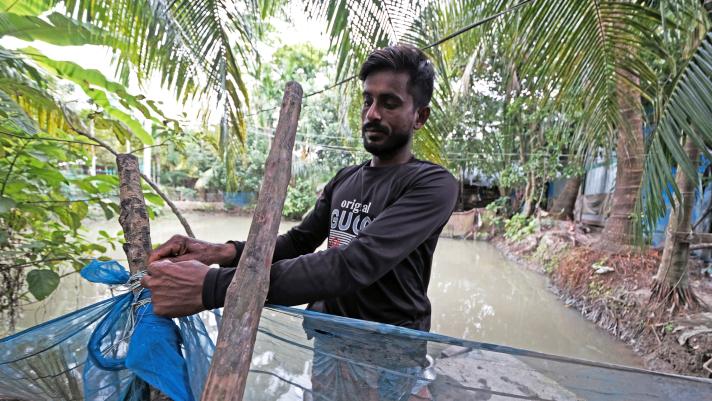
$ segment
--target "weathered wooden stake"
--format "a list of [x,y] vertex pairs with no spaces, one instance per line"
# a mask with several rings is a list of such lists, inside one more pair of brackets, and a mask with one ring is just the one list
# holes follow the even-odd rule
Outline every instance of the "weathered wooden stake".
[[269,286],[269,272],[288,184],[291,176],[291,160],[303,92],[301,86],[295,82],[289,82],[286,86],[275,135],[265,167],[265,172],[248,238],[235,274],[227,291],[223,318],[209,374],[201,399],[207,401],[242,400],[250,364],[259,321]]
[[120,188],[119,196],[120,200],[120,211],[119,222],[123,229],[125,241],[123,248],[127,256],[130,272],[134,274],[139,271],[146,270],[148,257],[151,250],[151,244],[149,220],[141,186],[141,176],[137,157],[131,154],[118,154],[116,158],[118,169]]
[[[124,232],[125,242],[122,247],[126,253],[131,274],[146,270],[148,257],[151,250],[150,228],[148,215],[141,185],[141,174],[139,168],[138,158],[131,154],[117,154],[116,159],[118,170],[120,186],[119,194],[120,204],[119,222]],[[149,400],[154,401],[169,401],[169,398],[154,388],[149,386],[150,390]]]

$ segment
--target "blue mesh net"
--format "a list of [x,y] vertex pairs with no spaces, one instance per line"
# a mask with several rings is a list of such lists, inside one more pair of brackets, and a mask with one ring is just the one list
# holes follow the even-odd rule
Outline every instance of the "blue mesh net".
[[[712,400],[712,380],[670,375],[549,355],[513,348],[459,339],[381,324],[327,315],[297,308],[265,307],[260,323],[245,396],[245,400],[409,400]],[[198,400],[208,371],[220,320],[219,313],[207,313],[180,319],[166,319],[153,314],[147,290],[135,289],[0,340],[0,396],[24,400],[101,400],[136,401],[149,399],[149,384],[175,400]],[[113,285],[125,284],[130,275],[116,262],[93,262],[86,267],[81,276]]]

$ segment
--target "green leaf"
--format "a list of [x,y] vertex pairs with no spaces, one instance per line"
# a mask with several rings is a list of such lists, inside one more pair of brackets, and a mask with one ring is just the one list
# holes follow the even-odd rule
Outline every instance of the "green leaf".
[[60,245],[65,243],[66,242],[66,238],[64,233],[59,231],[54,231],[51,233],[52,241],[55,245]]
[[152,193],[144,193],[144,195],[145,199],[151,203],[155,204],[157,206],[164,206],[164,201],[161,197],[156,194]]
[[81,271],[81,269],[87,264],[83,261],[79,260],[72,260],[72,265],[75,271],[77,272]]
[[10,12],[19,15],[37,16],[54,6],[53,2],[50,2],[42,0],[0,0],[0,11],[5,12]]
[[90,244],[89,247],[92,251],[93,250],[97,251],[101,253],[105,253],[107,249],[105,248],[107,247],[97,244]]
[[10,198],[2,196],[0,196],[0,213],[5,213],[9,211],[12,208],[16,206],[16,204],[14,200]]
[[81,221],[85,218],[88,213],[88,205],[84,202],[75,202],[70,204],[69,209],[71,218],[71,222],[70,227],[75,230],[81,227]]
[[105,216],[106,220],[110,220],[113,218],[114,214],[114,213],[110,207],[106,204],[102,202],[99,203],[99,204],[103,211]]
[[85,91],[97,105],[101,106],[108,115],[126,125],[137,138],[143,143],[149,145],[153,145],[153,139],[152,137],[135,118],[128,114],[111,105],[105,92],[97,89],[86,88]]
[[[47,164],[44,164],[44,168],[32,167],[27,170],[31,177],[36,178],[42,179],[47,185],[53,187],[65,182],[66,182],[65,177],[57,170],[53,168]],[[34,155],[39,158],[41,154]]]
[[38,251],[46,247],[46,242],[42,241],[31,241],[26,247],[35,251]]
[[76,230],[81,224],[77,224],[79,220],[75,218],[76,214],[71,212],[68,208],[58,208],[54,210],[55,214],[57,215],[62,223],[71,229]]
[[94,44],[101,45],[106,43],[105,34],[97,28],[77,21],[56,12],[48,15],[46,19],[27,15],[18,15],[14,13],[0,13],[0,36],[12,36],[28,42],[36,40],[60,46]]
[[7,244],[9,239],[9,235],[8,231],[4,230],[5,229],[0,229],[0,246],[6,245]]
[[30,271],[27,275],[28,288],[30,292],[36,299],[41,301],[51,294],[58,286],[60,279],[59,275],[55,272],[47,269],[38,269]]

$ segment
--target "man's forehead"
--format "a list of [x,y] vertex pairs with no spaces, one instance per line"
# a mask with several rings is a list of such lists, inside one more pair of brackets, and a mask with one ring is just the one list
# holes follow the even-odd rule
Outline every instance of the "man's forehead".
[[364,93],[375,94],[372,92],[388,92],[407,93],[407,88],[409,77],[408,72],[397,72],[389,70],[385,70],[369,74],[363,82]]

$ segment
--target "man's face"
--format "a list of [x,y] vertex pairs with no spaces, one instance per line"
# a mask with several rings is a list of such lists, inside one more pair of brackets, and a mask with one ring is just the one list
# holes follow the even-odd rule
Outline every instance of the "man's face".
[[408,84],[409,76],[407,72],[379,71],[368,75],[363,83],[362,134],[364,147],[369,153],[379,157],[388,157],[409,144],[414,130],[420,128],[427,118],[427,107],[415,109],[413,96],[408,91]]

